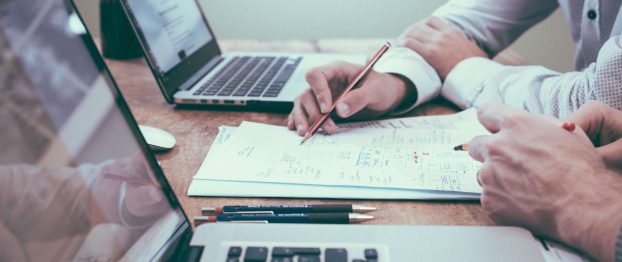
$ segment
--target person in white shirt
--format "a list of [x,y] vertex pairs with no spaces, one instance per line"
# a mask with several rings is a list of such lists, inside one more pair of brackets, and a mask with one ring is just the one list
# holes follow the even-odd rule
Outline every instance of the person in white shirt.
[[[601,0],[571,1],[565,0],[452,0],[435,11],[431,17],[408,28],[398,39],[399,47],[393,49],[384,56],[362,86],[345,97],[337,106],[337,115],[342,118],[370,118],[388,113],[400,114],[440,95],[462,108],[477,106],[489,101],[497,101],[535,113],[543,113],[558,117],[564,117],[572,113],[589,100],[597,100],[617,109],[622,109],[622,42],[620,35],[622,24],[621,0]],[[576,72],[561,73],[539,66],[505,66],[489,59],[507,47],[525,31],[548,16],[558,7],[562,9],[577,47],[575,62]],[[346,82],[358,72],[360,66],[344,63],[335,63],[310,70],[306,76],[310,88],[299,96],[289,117],[288,127],[304,134],[309,125],[319,118],[320,113],[326,113]],[[333,121],[329,119],[323,126],[324,132],[333,133],[336,127]]]

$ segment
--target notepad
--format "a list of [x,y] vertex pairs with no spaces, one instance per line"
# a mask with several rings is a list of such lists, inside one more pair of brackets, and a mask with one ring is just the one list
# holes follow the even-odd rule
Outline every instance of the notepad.
[[194,179],[198,180],[246,183],[344,187],[404,190],[427,190],[455,192],[478,193],[482,191],[476,181],[475,176],[480,164],[472,160],[466,152],[457,152],[451,151],[454,145],[470,140],[474,136],[487,133],[477,122],[473,110],[449,116],[410,118],[365,122],[340,125],[340,133],[329,136],[318,134],[302,146],[299,145],[300,136],[284,127],[248,122],[244,122],[235,130],[228,127],[220,130],[227,142],[217,141]]

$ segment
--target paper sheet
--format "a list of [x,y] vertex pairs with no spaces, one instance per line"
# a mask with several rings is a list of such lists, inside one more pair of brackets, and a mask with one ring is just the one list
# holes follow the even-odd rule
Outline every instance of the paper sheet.
[[[281,127],[245,122],[232,135],[226,132],[222,135],[231,137],[224,148],[212,148],[206,160],[195,178],[226,181],[236,181],[295,184],[415,189],[440,190],[477,193],[481,190],[474,177],[480,164],[470,159],[465,152],[454,152],[450,150],[454,145],[470,140],[473,136],[486,133],[479,125],[473,125],[474,115],[467,112],[459,114],[431,119],[430,117],[377,121],[369,128],[356,128],[350,124],[338,134],[330,136],[316,135],[303,146],[299,146],[300,138],[293,132]],[[394,129],[390,124],[388,129],[377,128],[388,123],[401,123],[405,125],[416,125],[425,129],[410,126],[405,129]],[[232,128],[224,128],[220,131],[230,132]]]

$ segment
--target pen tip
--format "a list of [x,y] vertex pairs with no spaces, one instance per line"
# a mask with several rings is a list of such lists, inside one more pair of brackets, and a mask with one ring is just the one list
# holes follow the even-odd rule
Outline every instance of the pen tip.
[[462,145],[458,145],[460,146],[456,146],[452,149],[455,151],[462,151]]
[[353,212],[358,213],[366,213],[375,211],[378,210],[374,207],[359,205],[353,205],[352,208]]
[[303,145],[310,137],[309,133],[305,134],[305,135],[300,143],[300,145]]
[[349,217],[350,223],[359,223],[367,221],[374,219],[374,217],[370,215],[363,214],[359,214],[353,213],[354,214],[349,214]]

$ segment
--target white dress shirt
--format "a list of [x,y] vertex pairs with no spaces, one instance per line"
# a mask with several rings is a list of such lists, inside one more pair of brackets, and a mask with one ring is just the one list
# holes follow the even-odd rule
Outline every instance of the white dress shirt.
[[535,113],[544,113],[562,118],[575,111],[588,100],[598,100],[618,109],[622,109],[622,40],[620,36],[622,29],[622,13],[620,8],[621,0],[557,0],[452,0],[435,11],[433,15],[441,18],[459,29],[492,57],[510,45],[525,31],[547,17],[558,7],[562,9],[577,47],[575,62],[576,72],[561,73],[539,66],[506,66],[485,58],[469,58],[456,65],[449,74],[442,85],[434,70],[415,52],[406,48],[394,48],[378,63],[377,71],[400,74],[411,80],[418,90],[418,100],[411,108],[423,103],[439,94],[462,108],[477,106],[489,101],[499,101],[511,106],[522,108]]

